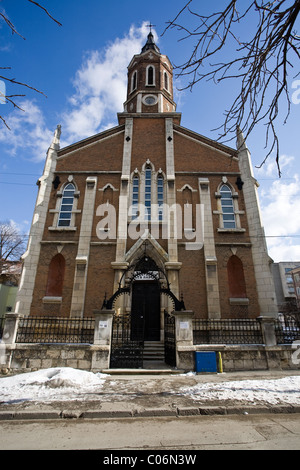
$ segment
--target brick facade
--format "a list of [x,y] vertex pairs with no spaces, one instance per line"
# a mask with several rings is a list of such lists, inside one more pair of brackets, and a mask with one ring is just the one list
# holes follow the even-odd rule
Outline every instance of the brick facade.
[[[64,148],[59,148],[60,128],[56,132],[48,153],[45,173],[40,181],[39,195],[35,213],[40,222],[38,229],[33,224],[19,292],[17,311],[26,315],[91,316],[94,310],[101,308],[103,299],[112,296],[130,263],[137,262],[144,253],[153,259],[169,280],[171,290],[178,298],[183,295],[186,308],[193,311],[196,318],[254,318],[260,315],[276,316],[275,296],[258,205],[255,201],[256,183],[251,172],[250,154],[240,134],[238,150],[222,145],[181,126],[181,117],[173,100],[172,66],[168,58],[160,53],[148,36],[148,42],[142,53],[134,56],[128,70],[128,94],[123,113],[118,114],[119,126]],[[145,203],[146,185],[151,185],[151,218],[159,236],[144,236],[148,241],[146,245],[128,235],[123,238],[133,217],[127,212],[133,201],[133,177],[138,178],[138,203]],[[191,208],[191,219],[187,227],[182,217],[182,230],[177,239],[172,239],[173,217],[170,224],[171,237],[162,236],[165,213],[161,221],[155,213],[154,204],[159,203],[158,178],[162,178],[163,200],[167,206],[178,205],[179,213]],[[47,291],[51,261],[59,253],[65,261],[61,295],[50,295]],[[237,257],[244,273],[245,295],[231,298],[230,278],[235,276],[234,270],[228,275],[228,263],[232,256]],[[65,203],[71,217],[69,225],[59,225],[64,197],[63,192],[69,183],[74,191],[72,207]],[[201,207],[204,235],[196,250],[191,235],[198,229],[197,206]],[[106,218],[105,206],[114,208],[115,232],[110,225],[108,233],[102,223]],[[129,313],[131,306],[130,296],[126,295],[117,299],[114,308]],[[168,297],[161,294],[161,310],[173,308]],[[225,227],[226,215],[233,213],[234,227]],[[231,196],[225,210],[222,188]],[[262,273],[263,281],[258,281],[258,273]],[[266,285],[266,296],[262,284]]]

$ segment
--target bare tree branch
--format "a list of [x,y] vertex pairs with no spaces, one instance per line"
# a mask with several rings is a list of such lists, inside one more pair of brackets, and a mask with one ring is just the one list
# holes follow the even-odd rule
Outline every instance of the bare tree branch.
[[[10,78],[7,76],[0,76],[0,80],[12,83],[14,85],[18,85],[29,89],[41,94],[46,97],[44,93],[33,86],[27,84],[20,81],[18,81],[14,78]],[[27,96],[23,94],[19,94],[3,95],[0,91],[0,96],[5,102],[10,103],[13,107],[18,109],[22,111],[26,111],[20,107],[13,98],[22,97]],[[13,23],[8,17],[6,13],[0,11],[0,21],[1,17],[5,23],[11,30],[12,34],[16,34],[25,40],[25,39],[17,30]],[[54,22],[60,26],[63,25],[51,15],[48,10],[44,7],[38,2],[31,0],[26,0],[29,2],[43,10]],[[0,120],[6,126],[9,130],[10,128],[4,117],[0,115]],[[0,70],[11,70],[11,67],[0,67]]]
[[27,0],[31,3],[37,6],[43,10],[50,18],[60,26],[62,26],[62,24],[51,15],[46,8],[41,5],[37,2],[32,0]]
[[[186,4],[173,21],[169,21],[164,33],[170,28],[176,28],[184,33],[184,37],[180,40],[196,39],[196,42],[187,61],[181,65],[176,67],[178,71],[177,77],[185,77],[189,79],[188,83],[183,89],[191,89],[203,79],[212,80],[217,83],[230,79],[238,79],[240,83],[239,93],[229,109],[225,111],[225,118],[223,123],[217,130],[222,129],[220,139],[228,141],[234,139],[237,126],[241,128],[247,138],[257,124],[261,122],[266,125],[266,148],[270,146],[266,156],[261,165],[263,165],[272,152],[276,149],[276,160],[280,177],[279,152],[279,141],[276,129],[276,121],[279,116],[279,107],[284,99],[287,109],[284,124],[289,117],[291,104],[288,83],[289,72],[295,67],[295,59],[300,59],[300,36],[294,31],[300,10],[300,0],[293,1],[287,0],[253,0],[246,8],[241,0],[230,0],[224,10],[205,16],[192,11],[190,7],[191,1]],[[250,39],[243,41],[239,38],[235,28],[251,15],[256,15],[258,19],[257,28]],[[191,30],[177,21],[183,12],[187,12],[195,18],[199,24],[195,29]],[[234,57],[225,62],[209,63],[208,70],[203,68],[212,57],[224,56],[226,45],[234,51]],[[294,78],[300,73],[296,70]]]
[[5,261],[10,260],[18,260],[23,255],[25,248],[24,238],[20,234],[17,228],[10,222],[6,221],[7,222],[0,222],[0,272],[1,274],[1,269]]

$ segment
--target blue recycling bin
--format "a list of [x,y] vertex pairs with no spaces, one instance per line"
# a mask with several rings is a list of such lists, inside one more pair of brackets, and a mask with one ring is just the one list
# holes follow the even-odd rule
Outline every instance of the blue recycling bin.
[[202,372],[202,373],[206,372],[217,373],[217,363],[216,352],[195,352],[195,366],[196,372]]

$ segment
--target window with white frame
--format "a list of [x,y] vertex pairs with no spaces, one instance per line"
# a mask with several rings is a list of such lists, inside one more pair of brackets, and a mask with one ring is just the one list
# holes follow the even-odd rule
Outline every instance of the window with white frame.
[[145,220],[151,221],[151,206],[152,186],[152,172],[151,168],[147,167],[145,171]]
[[236,219],[235,214],[233,197],[232,192],[230,188],[227,184],[223,184],[220,189],[221,201],[222,214],[223,220],[223,228],[228,229],[235,229],[236,227]]
[[154,86],[155,84],[155,70],[154,66],[150,65],[147,67],[146,76],[146,85],[150,86]]
[[168,92],[169,90],[169,83],[168,76],[167,72],[164,72],[164,87]]
[[75,187],[73,183],[68,183],[65,187],[63,191],[61,204],[59,213],[58,222],[58,227],[69,227],[71,224],[72,212],[74,203],[74,199]]
[[137,87],[137,71],[134,71],[131,79],[131,92],[135,90]]
[[139,182],[140,184],[139,178],[136,174],[133,178],[132,185],[132,220],[137,219],[139,200]]
[[163,220],[163,213],[164,193],[164,180],[162,175],[158,175],[157,180],[157,194],[158,214],[158,220],[161,221]]
[[164,212],[165,186],[165,178],[161,168],[156,174],[154,166],[148,159],[147,162],[143,165],[141,173],[136,169],[131,176],[131,180],[130,203],[129,203],[131,220],[142,221],[140,220],[158,222],[163,222]]

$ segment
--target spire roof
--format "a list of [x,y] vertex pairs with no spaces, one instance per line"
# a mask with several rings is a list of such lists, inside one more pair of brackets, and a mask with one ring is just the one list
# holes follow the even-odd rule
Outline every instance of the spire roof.
[[150,32],[148,35],[147,41],[145,45],[142,49],[141,53],[143,53],[149,50],[153,50],[160,54],[160,50],[157,45],[156,45],[154,41],[154,37],[151,31]]

